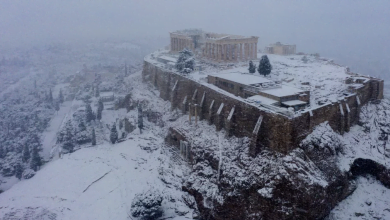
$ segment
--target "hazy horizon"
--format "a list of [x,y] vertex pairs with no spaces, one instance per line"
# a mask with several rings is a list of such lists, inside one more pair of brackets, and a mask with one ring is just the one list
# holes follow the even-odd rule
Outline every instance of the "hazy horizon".
[[57,1],[38,0],[33,2],[25,1],[1,1],[0,14],[0,28],[1,32],[0,45],[4,47],[12,47],[48,44],[55,42],[81,42],[109,40],[161,39],[163,46],[168,44],[168,32],[187,28],[199,28],[212,32],[259,36],[259,48],[278,41],[289,44],[297,44],[297,52],[319,53],[323,56],[332,58],[339,62],[365,74],[371,74],[386,77],[386,73],[390,71],[386,61],[390,58],[390,46],[387,41],[390,34],[390,13],[388,9],[389,3],[385,2],[347,1],[338,2],[296,1],[249,1],[245,2],[237,1],[175,1],[171,0],[159,1],[87,1],[83,0]]

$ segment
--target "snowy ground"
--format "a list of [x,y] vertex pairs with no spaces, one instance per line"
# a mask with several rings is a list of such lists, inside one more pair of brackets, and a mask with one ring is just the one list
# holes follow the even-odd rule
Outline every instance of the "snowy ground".
[[[67,154],[61,159],[56,160],[47,165],[30,180],[23,180],[4,193],[0,195],[1,212],[0,216],[4,219],[41,219],[44,215],[48,219],[128,219],[131,201],[135,194],[140,192],[148,186],[153,186],[161,190],[165,197],[163,205],[166,217],[175,216],[175,208],[187,212],[192,216],[191,210],[184,206],[181,196],[186,194],[180,190],[181,177],[186,168],[171,163],[161,147],[162,139],[157,137],[152,133],[146,133],[142,135],[134,135],[132,139],[115,145],[107,144],[79,150],[72,154]],[[166,185],[160,180],[162,171],[171,173],[176,182]],[[159,145],[158,149],[152,153],[148,153],[140,148],[141,145]],[[186,219],[177,217],[176,219]]]
[[369,177],[359,177],[356,182],[357,182],[357,188],[353,194],[344,200],[335,207],[331,212],[327,220],[338,220],[349,219],[353,220],[374,219],[390,219],[390,190],[386,188],[379,182],[372,177],[368,176]]

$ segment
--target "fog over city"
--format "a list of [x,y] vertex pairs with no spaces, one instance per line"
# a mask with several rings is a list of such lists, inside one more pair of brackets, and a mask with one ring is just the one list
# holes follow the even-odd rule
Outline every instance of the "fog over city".
[[109,39],[124,40],[142,38],[162,38],[160,43],[162,47],[168,44],[168,32],[188,28],[199,28],[211,32],[259,36],[259,49],[276,41],[297,45],[297,52],[314,53],[319,53],[323,56],[331,58],[361,73],[385,77],[390,70],[387,62],[390,58],[390,46],[388,42],[390,34],[390,12],[388,8],[390,4],[384,1],[243,1],[222,0],[220,1],[176,1],[172,0],[156,1],[87,1],[81,0],[55,1],[36,0],[38,1],[1,1],[0,14],[0,46],[12,46],[42,44],[53,42],[84,42]]
[[0,219],[101,220],[113,219],[118,220],[266,220],[270,219],[291,220],[319,219],[330,220],[390,219],[390,2],[359,0],[325,1],[301,0],[24,0],[0,0]]

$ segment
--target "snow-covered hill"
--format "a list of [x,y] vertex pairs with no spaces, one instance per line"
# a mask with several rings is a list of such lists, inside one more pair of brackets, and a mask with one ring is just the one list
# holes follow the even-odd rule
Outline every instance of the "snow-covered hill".
[[[170,160],[169,151],[161,147],[163,139],[153,133],[153,129],[140,135],[135,134],[127,141],[114,145],[107,143],[93,147],[81,149],[71,154],[64,155],[62,159],[58,159],[49,163],[31,179],[22,181],[0,195],[0,219],[108,219],[128,219],[131,203],[135,194],[141,192],[151,186],[159,189],[164,195],[163,207],[165,217],[175,217],[171,219],[192,219],[192,211],[183,202],[183,197],[188,196],[181,189],[182,178],[188,168],[184,165],[177,164]],[[150,146],[157,149],[151,152],[140,148],[144,146]],[[178,217],[177,213],[181,213],[184,217]]]

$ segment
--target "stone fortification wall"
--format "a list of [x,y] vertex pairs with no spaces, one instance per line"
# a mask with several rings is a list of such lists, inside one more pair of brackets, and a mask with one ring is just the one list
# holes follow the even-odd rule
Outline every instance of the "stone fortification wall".
[[[217,130],[225,129],[231,135],[239,137],[247,136],[252,137],[253,141],[250,154],[255,155],[264,147],[268,147],[279,152],[287,152],[292,149],[291,138],[291,120],[282,115],[263,111],[253,106],[231,97],[218,92],[206,86],[200,84],[190,79],[163,69],[145,61],[142,75],[144,82],[148,82],[154,85],[160,92],[160,97],[171,102],[172,109],[179,109],[186,113],[189,111],[188,103],[198,104],[197,113],[201,119],[204,119],[215,125]],[[259,132],[254,134],[253,132],[260,115],[264,117],[263,118]],[[234,107],[234,111],[230,120],[228,118]],[[191,107],[191,114],[194,115],[194,107]],[[223,103],[223,107],[219,113],[218,111]],[[186,99],[186,104],[183,104]]]
[[[312,130],[317,125],[328,120],[331,127],[342,134],[349,131],[350,125],[357,124],[361,106],[367,104],[370,100],[383,98],[383,81],[375,79],[370,80],[357,90],[357,94],[346,97],[338,102],[332,103],[302,114],[291,119],[283,115],[265,111],[200,84],[195,81],[182,76],[167,70],[162,69],[151,63],[145,60],[142,75],[144,82],[149,82],[160,91],[160,97],[171,102],[172,109],[180,109],[185,113],[195,114],[195,108],[200,119],[204,119],[215,125],[217,130],[225,129],[231,135],[239,137],[247,136],[252,138],[252,144],[250,150],[251,155],[256,155],[262,148],[266,147],[280,152],[285,153],[298,146],[301,140],[305,138]],[[263,116],[262,121],[259,131],[254,133],[255,128],[260,116]],[[197,107],[189,107],[189,103],[198,105]],[[233,112],[232,117],[228,118],[232,110]]]

